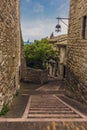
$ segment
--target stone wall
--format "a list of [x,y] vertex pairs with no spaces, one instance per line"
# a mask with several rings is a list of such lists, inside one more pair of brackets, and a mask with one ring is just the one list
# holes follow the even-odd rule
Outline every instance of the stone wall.
[[21,48],[20,27],[20,23],[19,0],[1,0],[0,3],[0,110],[5,102],[5,104],[7,104],[11,103],[13,96],[19,88],[19,75],[20,61]]
[[[24,45],[22,40],[21,49],[21,60],[20,73],[20,81],[23,81],[25,78],[27,72],[25,71],[27,71],[27,67],[26,62],[24,51]],[[25,68],[26,68],[26,69],[25,70]]]
[[34,83],[41,84],[48,82],[48,71],[46,70],[42,70],[38,69],[28,68],[26,66],[24,73],[23,79],[22,80],[26,82],[30,82]]
[[[74,97],[79,101],[83,102],[87,104],[87,1],[85,0],[71,0],[70,7],[70,12],[69,29],[69,36],[68,43],[67,54],[68,58],[67,63],[67,80],[71,88],[72,92],[74,92]],[[86,34],[85,32],[86,37],[84,40],[82,36],[83,24],[83,16],[86,16]]]
[[56,44],[57,48],[57,49],[59,52],[59,56],[58,69],[58,75],[60,78],[61,79],[65,79],[66,73],[66,62],[67,58],[66,54],[67,42],[67,38],[68,40],[67,34],[63,34],[63,35],[58,36],[58,39]]

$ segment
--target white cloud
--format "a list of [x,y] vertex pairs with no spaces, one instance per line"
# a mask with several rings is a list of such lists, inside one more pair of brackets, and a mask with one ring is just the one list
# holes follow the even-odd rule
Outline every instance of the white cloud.
[[[36,39],[40,39],[45,37],[50,36],[51,33],[54,32],[56,33],[54,33],[55,35],[66,34],[67,32],[67,27],[62,23],[60,23],[62,27],[62,32],[58,33],[55,32],[55,27],[57,23],[57,21],[55,20],[49,19],[45,19],[47,20],[42,20],[32,21],[34,22],[31,21],[30,23],[30,20],[28,24],[28,22],[24,23],[22,23],[22,27],[23,37],[25,41],[29,39],[30,41],[34,41]],[[66,23],[68,22],[66,21],[65,21]]]
[[44,6],[42,4],[38,3],[36,3],[33,8],[33,11],[36,13],[44,12]]

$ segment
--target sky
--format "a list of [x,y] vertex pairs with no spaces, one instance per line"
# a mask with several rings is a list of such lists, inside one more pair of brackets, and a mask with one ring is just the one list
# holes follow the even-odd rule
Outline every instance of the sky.
[[[70,0],[20,0],[21,4],[20,2],[21,21],[21,25],[23,40],[25,41],[30,40],[28,41],[33,42],[35,40],[40,40],[42,38],[49,37],[51,34],[53,32],[55,36],[63,34],[66,34],[67,32],[67,28],[68,30],[67,26],[65,26],[61,21],[60,23],[62,27],[61,32],[57,33],[56,31],[55,33],[55,27],[57,24],[57,19],[56,19],[57,17],[68,18],[69,16],[69,8]],[[63,20],[67,25],[68,23],[68,22],[66,19],[65,21]]]

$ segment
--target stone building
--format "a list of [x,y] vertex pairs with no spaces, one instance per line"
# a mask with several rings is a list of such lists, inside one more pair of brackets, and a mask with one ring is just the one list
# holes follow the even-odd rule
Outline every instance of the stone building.
[[72,93],[73,91],[75,95],[74,97],[79,101],[83,102],[87,104],[87,1],[85,0],[71,0],[70,5],[70,12],[69,29],[69,37],[68,41],[67,56],[68,56],[67,63],[67,80],[69,84],[71,87]]
[[[48,64],[48,68],[49,74],[50,77],[54,77],[57,76],[57,65],[55,61],[54,60],[50,60]],[[56,45],[57,39],[58,37],[53,35],[53,32],[50,37],[49,39],[48,37],[48,40],[55,50],[56,52],[57,48]]]
[[58,36],[57,42],[56,45],[57,49],[59,52],[59,56],[58,69],[58,75],[60,78],[61,79],[65,79],[66,77],[66,62],[67,58],[66,54],[67,44],[67,38],[68,38],[66,34]]
[[19,88],[19,77],[21,61],[21,45],[20,22],[20,15],[19,0],[1,0],[0,3],[0,110],[2,109],[3,105],[3,104],[7,104],[11,103],[13,96]]
[[66,55],[67,40],[67,34],[65,34],[63,35],[55,36],[54,38],[54,36],[47,40],[51,41],[50,42],[50,45],[51,43],[54,47],[56,51],[57,50],[59,53],[59,60],[57,64],[54,62],[52,67],[50,64],[50,75],[59,77],[60,79],[64,79],[66,75],[66,58],[67,60]]

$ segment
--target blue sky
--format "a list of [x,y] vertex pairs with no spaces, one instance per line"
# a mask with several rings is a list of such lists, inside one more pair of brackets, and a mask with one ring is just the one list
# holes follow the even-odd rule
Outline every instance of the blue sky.
[[[20,8],[21,14],[21,21],[22,33],[24,41],[27,41],[29,39],[30,41],[34,41],[34,40],[43,38],[48,36],[48,38],[53,31],[54,33],[54,35],[58,35],[62,34],[67,33],[67,27],[62,23],[61,22],[62,30],[60,33],[56,33],[55,31],[55,27],[57,23],[56,17],[68,17],[69,8],[69,4],[70,0],[21,0],[21,4]],[[67,21],[63,21],[66,22],[67,24]]]

